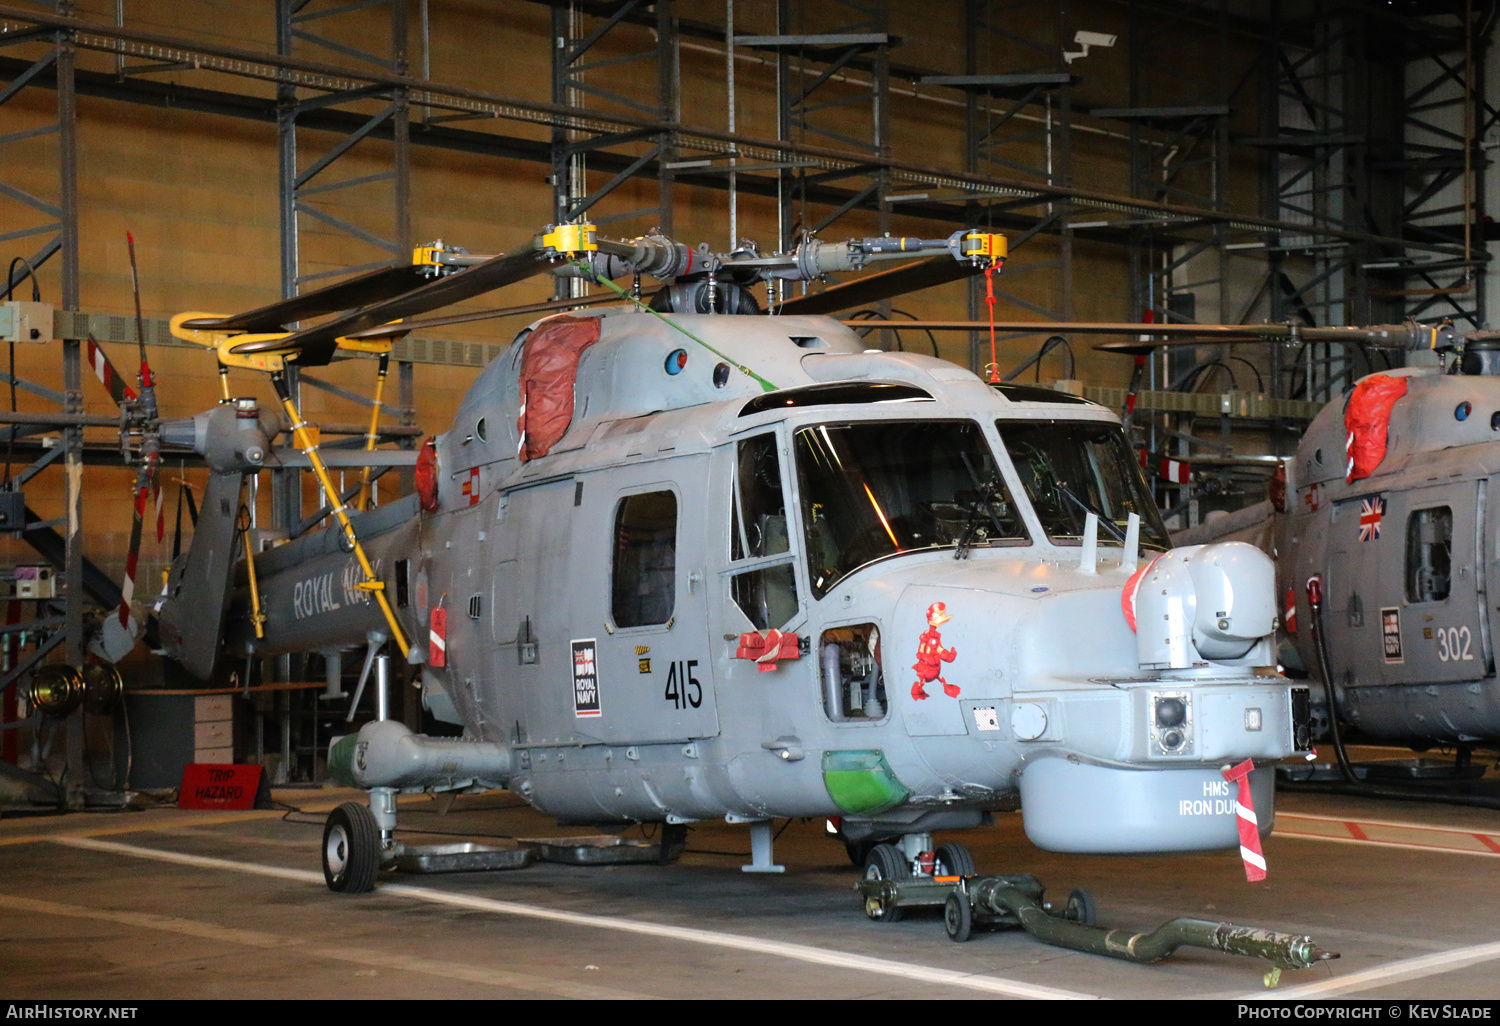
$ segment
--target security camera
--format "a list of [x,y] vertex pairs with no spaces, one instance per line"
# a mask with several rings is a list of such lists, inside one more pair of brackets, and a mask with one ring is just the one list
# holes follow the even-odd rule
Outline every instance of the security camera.
[[1075,43],[1082,48],[1078,51],[1065,51],[1062,56],[1069,64],[1076,58],[1086,56],[1091,46],[1104,47],[1113,47],[1117,40],[1117,36],[1109,34],[1079,30],[1075,36]]
[[1084,53],[1090,46],[1107,47],[1113,47],[1117,41],[1117,36],[1109,34],[1087,31],[1078,31],[1075,36],[1075,42],[1085,48]]

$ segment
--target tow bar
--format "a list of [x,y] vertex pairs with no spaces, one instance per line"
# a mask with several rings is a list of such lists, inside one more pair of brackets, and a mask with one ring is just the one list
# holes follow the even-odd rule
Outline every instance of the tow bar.
[[1192,918],[1175,918],[1146,934],[1097,926],[1094,901],[1087,891],[1074,889],[1061,911],[1043,901],[1044,885],[1032,874],[863,880],[857,885],[865,900],[866,915],[878,921],[896,922],[904,908],[942,905],[947,935],[956,942],[968,941],[974,927],[1020,927],[1047,944],[1140,963],[1158,962],[1183,945],[1266,959],[1279,970],[1303,969],[1340,956],[1317,947],[1309,937]]

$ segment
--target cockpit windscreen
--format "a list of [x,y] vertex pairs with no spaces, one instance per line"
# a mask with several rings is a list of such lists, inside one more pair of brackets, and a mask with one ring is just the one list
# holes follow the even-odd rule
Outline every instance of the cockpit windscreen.
[[1030,543],[1026,530],[977,423],[970,421],[889,421],[821,425],[797,431],[794,447],[812,588],[820,598],[847,574],[873,560],[899,553],[940,547]]
[[1118,425],[1102,422],[1036,420],[997,422],[997,428],[1043,529],[1054,543],[1071,544],[1081,540],[1087,513],[1094,512],[1100,519],[1099,543],[1123,543],[1129,513],[1140,514],[1140,545],[1165,550],[1171,546],[1164,523],[1142,477],[1135,453],[1129,448]]

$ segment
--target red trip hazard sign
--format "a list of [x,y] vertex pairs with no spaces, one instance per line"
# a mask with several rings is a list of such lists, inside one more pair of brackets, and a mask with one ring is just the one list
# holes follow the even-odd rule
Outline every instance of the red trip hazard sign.
[[209,764],[190,764],[185,769],[179,793],[179,807],[185,809],[253,809],[262,770],[260,765]]

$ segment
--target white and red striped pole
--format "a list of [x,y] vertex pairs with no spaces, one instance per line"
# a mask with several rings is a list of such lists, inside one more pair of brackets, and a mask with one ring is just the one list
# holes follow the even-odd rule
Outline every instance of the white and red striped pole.
[[1257,818],[1253,806],[1253,797],[1248,777],[1254,766],[1253,761],[1248,759],[1240,764],[1221,772],[1226,781],[1237,784],[1238,790],[1235,806],[1240,844],[1240,853],[1244,864],[1247,880],[1254,883],[1263,880],[1267,877],[1266,863],[1262,850]]

